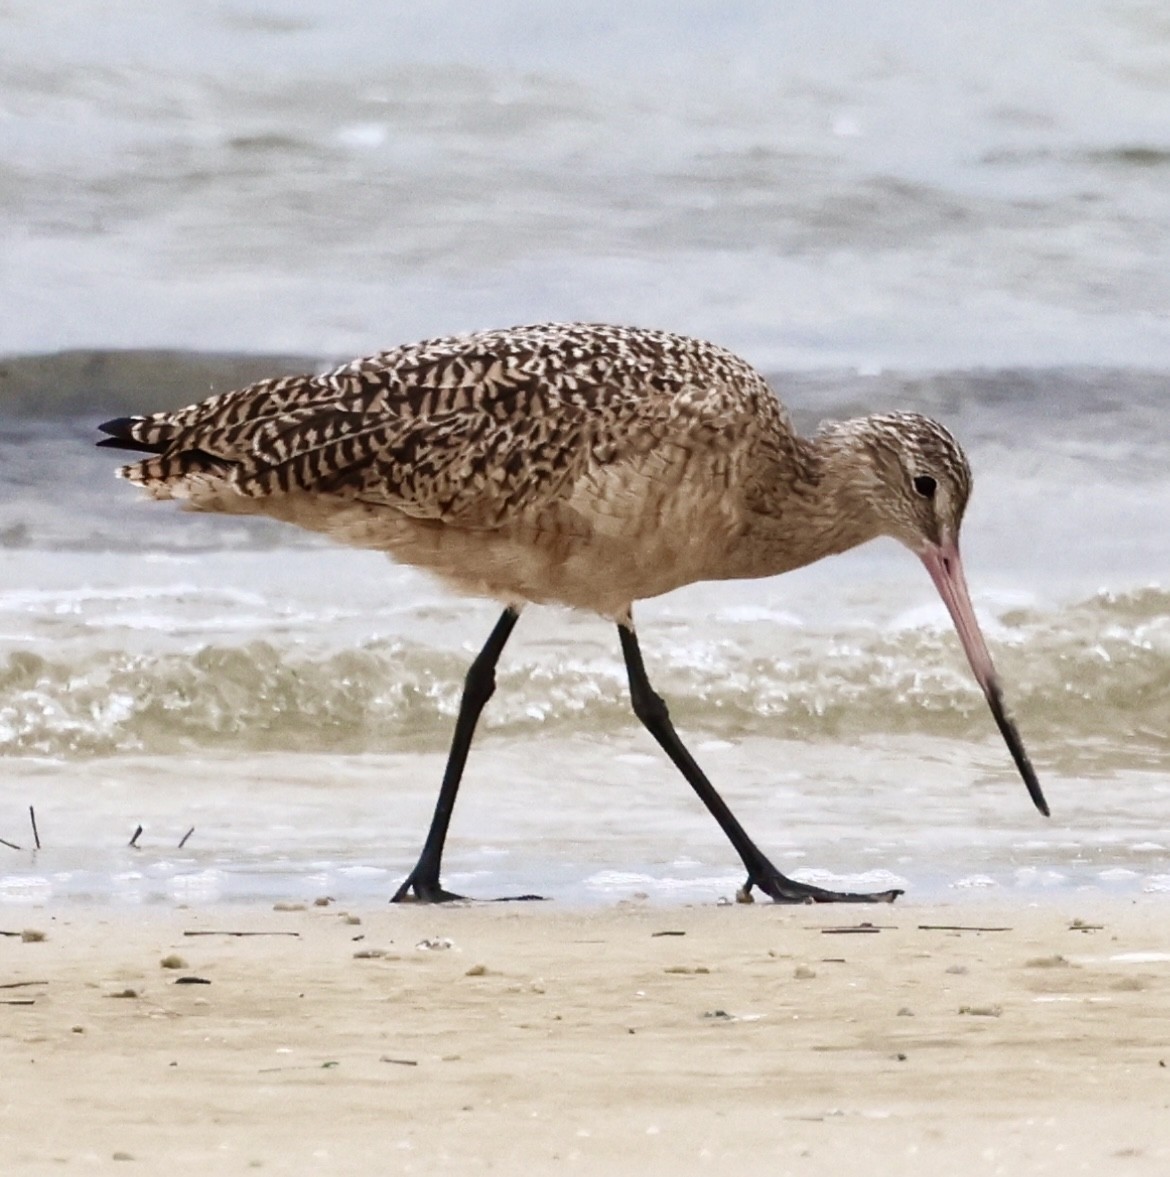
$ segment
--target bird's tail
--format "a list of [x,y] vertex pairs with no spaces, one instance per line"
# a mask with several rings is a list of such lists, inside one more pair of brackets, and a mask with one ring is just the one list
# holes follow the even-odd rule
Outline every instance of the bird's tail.
[[99,430],[109,436],[96,443],[98,447],[119,449],[151,455],[145,459],[120,468],[118,476],[146,489],[155,498],[187,498],[191,496],[192,480],[202,476],[221,477],[230,464],[224,459],[193,446],[183,444],[182,426],[171,414],[164,414],[116,418],[98,425]]

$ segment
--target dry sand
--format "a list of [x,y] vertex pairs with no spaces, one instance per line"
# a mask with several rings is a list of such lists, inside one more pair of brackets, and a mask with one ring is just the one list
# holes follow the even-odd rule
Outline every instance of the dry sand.
[[[582,913],[538,905],[279,911],[257,908],[0,910],[0,928],[44,931],[43,942],[0,937],[0,1000],[0,1018],[0,1171],[19,1176],[72,1171],[163,1174],[304,1173],[498,1173],[899,1175],[1170,1174],[1170,904],[1154,897],[1109,902],[1073,896],[1029,908],[1018,903],[866,909],[624,906]],[[185,935],[221,931],[284,932],[261,936]],[[869,919],[879,931],[831,934]],[[959,925],[1007,930],[926,930],[921,925]]]

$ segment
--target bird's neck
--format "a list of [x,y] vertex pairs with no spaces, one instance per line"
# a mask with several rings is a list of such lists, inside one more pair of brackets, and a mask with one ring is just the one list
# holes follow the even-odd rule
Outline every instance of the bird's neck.
[[776,458],[767,478],[759,482],[759,491],[749,515],[749,533],[745,538],[746,555],[756,570],[748,575],[763,576],[779,574],[845,551],[874,539],[883,532],[871,506],[878,485],[865,443],[864,419],[828,424],[810,438],[795,438],[795,449]]

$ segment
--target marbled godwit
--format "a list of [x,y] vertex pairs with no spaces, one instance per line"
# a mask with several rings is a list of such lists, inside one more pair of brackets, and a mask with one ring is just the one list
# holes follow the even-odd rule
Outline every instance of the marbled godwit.
[[461,590],[500,599],[507,607],[468,673],[435,813],[420,858],[393,899],[456,899],[440,883],[441,858],[459,784],[479,714],[495,689],[494,666],[526,602],[555,602],[596,612],[617,622],[634,711],[722,827],[746,866],[745,898],[754,886],[780,902],[893,901],[899,890],[868,894],[829,891],[785,878],[752,841],[682,743],[646,674],[632,618],[632,603],[699,580],[774,576],[886,534],[900,540],[924,561],[955,623],[967,656],[1036,807],[1049,812],[1015,726],[1005,713],[999,683],[969,600],[957,543],[972,480],[965,454],[945,428],[919,415],[895,413],[824,425],[812,439],[798,437],[777,397],[750,364],[716,345],[661,332],[608,326],[548,324],[431,340],[360,359],[324,375],[267,380],[175,412],[109,421],[101,444],[153,455],[118,472],[157,499],[180,499],[188,509],[273,516],[429,570]]

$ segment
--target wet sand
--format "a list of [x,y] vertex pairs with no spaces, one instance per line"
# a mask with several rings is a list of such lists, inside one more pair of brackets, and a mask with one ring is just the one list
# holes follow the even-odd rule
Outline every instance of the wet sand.
[[[0,910],[0,930],[44,932],[44,940],[0,937],[3,1085],[0,1148],[4,1172],[297,1173],[635,1173],[900,1174],[1165,1173],[1170,1170],[1170,907],[1165,900],[1065,896],[1042,904],[899,905],[892,908],[656,907],[634,904],[585,913],[542,905],[342,910],[335,904],[285,912],[266,908]],[[880,930],[836,933],[868,920]]]

